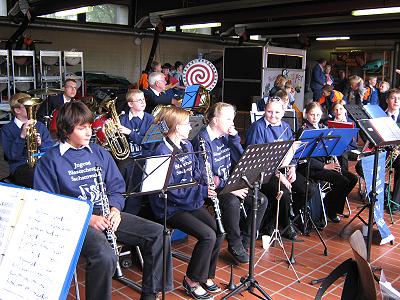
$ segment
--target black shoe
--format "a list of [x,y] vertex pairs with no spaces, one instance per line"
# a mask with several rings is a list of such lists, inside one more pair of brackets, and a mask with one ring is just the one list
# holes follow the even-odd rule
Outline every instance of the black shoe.
[[289,227],[286,231],[282,236],[283,237],[289,240],[296,240],[297,236],[297,233],[295,229],[291,226],[289,226]]
[[322,231],[324,229],[325,225],[323,221],[319,221],[315,222],[315,225],[319,231]]
[[336,213],[331,215],[329,213],[327,216],[331,222],[335,223],[339,223],[341,219],[340,219],[339,215],[338,217]]
[[200,283],[201,285],[207,292],[212,293],[216,293],[221,291],[221,289],[218,285],[214,283],[211,285],[210,286],[205,283]]
[[249,256],[248,254],[243,247],[244,246],[240,246],[239,250],[228,247],[228,252],[232,255],[234,259],[240,263],[248,263],[249,261]]
[[197,294],[195,291],[199,285],[198,283],[196,286],[192,287],[188,284],[186,280],[186,276],[184,276],[183,282],[182,284],[187,294],[191,296],[192,298],[200,300],[212,300],[215,298],[206,291],[206,293],[201,295]]

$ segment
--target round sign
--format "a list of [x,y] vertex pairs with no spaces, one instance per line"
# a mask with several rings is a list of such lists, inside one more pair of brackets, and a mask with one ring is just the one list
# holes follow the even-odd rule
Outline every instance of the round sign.
[[205,59],[194,59],[188,63],[185,67],[183,71],[183,80],[185,85],[188,86],[196,84],[200,84],[210,92],[216,85],[218,80],[218,73],[216,67],[209,61]]

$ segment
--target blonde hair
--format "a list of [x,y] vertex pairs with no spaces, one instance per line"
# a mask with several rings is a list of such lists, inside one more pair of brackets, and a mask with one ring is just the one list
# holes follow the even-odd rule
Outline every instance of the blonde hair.
[[164,121],[168,128],[168,132],[165,134],[167,135],[175,131],[178,124],[182,124],[185,120],[187,118],[190,116],[190,112],[184,109],[173,106],[168,106],[170,107],[164,107],[160,113],[160,114],[157,119],[157,123],[158,122]]
[[19,108],[23,105],[18,101],[21,99],[26,98],[30,98],[32,97],[28,94],[19,92],[19,93],[14,94],[11,99],[9,103],[13,114],[14,114],[14,110],[15,108]]
[[142,94],[144,97],[144,95],[143,91],[142,91],[138,89],[132,89],[128,90],[128,91],[126,95],[126,101],[129,102],[130,102],[132,97],[137,94]]
[[358,84],[362,81],[361,77],[360,77],[356,75],[353,75],[349,77],[349,83],[352,84]]
[[231,108],[234,112],[236,115],[236,108],[234,105],[224,102],[218,102],[211,106],[206,115],[205,118],[206,123],[209,124],[212,120],[214,118],[220,116],[223,109],[227,108]]

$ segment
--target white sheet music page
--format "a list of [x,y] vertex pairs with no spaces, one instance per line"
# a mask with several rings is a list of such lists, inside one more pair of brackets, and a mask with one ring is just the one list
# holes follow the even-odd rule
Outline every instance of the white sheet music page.
[[380,118],[377,118],[373,119],[373,125],[376,130],[384,141],[386,142],[395,141],[399,141],[400,139],[400,132],[399,128],[395,122],[389,117],[384,117]]
[[4,300],[15,299],[27,299],[31,300],[40,299],[63,299],[67,295],[60,295],[66,279],[90,206],[85,202],[33,190],[28,190],[25,195],[26,200],[11,239],[0,267],[0,299]]
[[25,192],[23,189],[11,188],[7,187],[3,185],[0,185],[0,193],[2,196],[0,202],[0,266],[4,256],[7,245],[11,236],[21,209],[23,204],[23,196]]

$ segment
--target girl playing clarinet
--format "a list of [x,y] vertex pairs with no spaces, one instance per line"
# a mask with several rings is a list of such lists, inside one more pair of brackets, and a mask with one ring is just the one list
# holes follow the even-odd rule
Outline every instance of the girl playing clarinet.
[[[330,183],[332,190],[326,194],[324,200],[327,210],[327,216],[332,222],[337,223],[341,221],[337,214],[342,214],[347,196],[352,190],[357,182],[357,179],[353,176],[347,175],[347,173],[342,174],[339,162],[327,162],[326,157],[310,158],[310,178],[312,179],[325,181]],[[302,130],[309,130],[325,128],[324,124],[320,124],[322,113],[321,105],[317,102],[310,102],[306,108],[306,120],[302,127]],[[299,165],[299,171],[304,175],[306,175],[306,164]]]
[[[205,198],[216,196],[216,192],[203,183],[199,169],[198,161],[191,144],[187,139],[191,128],[189,121],[189,112],[183,109],[174,107],[163,108],[159,121],[164,121],[169,129],[163,142],[158,145],[155,151],[154,155],[165,155],[170,154],[175,150],[178,154],[175,159],[170,184],[179,184],[197,181],[199,185],[168,190],[167,195],[168,202],[167,213],[167,223],[171,226],[193,236],[198,240],[193,250],[191,258],[187,268],[186,275],[183,280],[183,286],[187,293],[195,299],[213,299],[210,293],[215,293],[221,290],[214,282],[216,267],[221,244],[223,240],[223,235],[217,233],[216,221],[203,206]],[[157,196],[150,196],[150,204],[157,220],[162,220],[164,211],[164,201]]]

